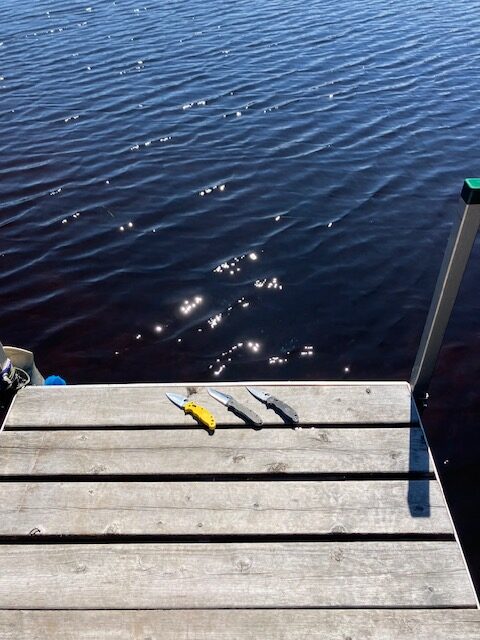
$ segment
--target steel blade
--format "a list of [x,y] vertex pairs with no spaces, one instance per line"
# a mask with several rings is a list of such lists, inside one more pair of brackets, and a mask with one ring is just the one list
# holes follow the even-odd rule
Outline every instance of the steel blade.
[[208,386],[207,390],[210,395],[215,399],[221,403],[226,406],[228,406],[228,403],[232,400],[232,396],[226,394],[209,387]]
[[166,395],[174,404],[181,408],[183,408],[186,403],[188,402],[188,398],[180,395],[181,394],[171,393],[167,392]]
[[271,395],[267,393],[256,388],[247,386],[247,390],[256,398],[261,401],[265,403],[270,396]]

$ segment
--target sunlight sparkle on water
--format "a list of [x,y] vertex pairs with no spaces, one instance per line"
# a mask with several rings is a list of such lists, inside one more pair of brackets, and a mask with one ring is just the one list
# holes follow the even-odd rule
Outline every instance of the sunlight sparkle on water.
[[261,347],[260,343],[251,340],[244,342],[239,342],[233,345],[228,349],[220,354],[215,360],[215,363],[210,364],[208,368],[211,370],[214,376],[218,376],[222,374],[230,363],[231,363],[237,358],[241,357],[245,350],[248,350],[256,354]]
[[226,188],[226,184],[221,184],[219,185],[215,185],[211,187],[208,187],[198,192],[198,195],[202,196],[209,195],[209,194],[214,192],[214,191],[218,190],[223,192]]
[[180,310],[182,314],[187,315],[191,313],[195,308],[203,302],[203,298],[200,296],[195,296],[193,300],[190,301],[189,299],[184,300],[184,304],[180,306]]
[[222,320],[222,313],[219,313],[209,319],[208,322],[209,325],[211,329],[214,329]]
[[281,290],[283,289],[283,285],[281,285],[276,277],[273,277],[273,278],[269,280],[266,278],[262,279],[258,279],[254,282],[254,286],[257,288],[263,288],[265,287],[269,289],[276,289]]
[[312,357],[314,354],[314,350],[313,346],[304,346],[302,351],[300,352],[300,356],[303,357]]

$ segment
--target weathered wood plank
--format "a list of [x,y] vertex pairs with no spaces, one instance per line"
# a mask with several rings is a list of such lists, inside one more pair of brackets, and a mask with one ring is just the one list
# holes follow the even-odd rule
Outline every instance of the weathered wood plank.
[[212,438],[202,429],[182,430],[64,431],[5,431],[0,434],[0,476],[21,475],[40,476],[44,475],[173,474],[312,473],[396,473],[432,471],[432,466],[421,428],[342,428],[320,428],[264,430],[238,429],[218,430]]
[[295,610],[212,610],[158,611],[0,611],[0,637],[4,640],[97,640],[203,640],[294,640],[346,640],[422,640],[429,637],[438,640],[477,640],[480,636],[480,612],[470,609],[406,610],[327,610],[299,609]]
[[366,607],[474,607],[475,600],[456,542],[366,542],[334,543],[319,543],[197,544],[33,545],[3,545],[0,557],[0,609],[99,608],[175,608]]
[[373,533],[403,534],[410,533],[454,533],[437,481],[421,480],[417,481],[265,482],[160,482],[4,483],[0,485],[0,536],[53,535],[101,535],[105,534],[148,535],[203,535]]
[[[165,394],[166,389],[188,396],[211,410],[221,425],[245,425],[242,421],[208,395],[205,385],[192,385],[115,385],[48,387],[27,387],[18,393],[6,422],[6,428],[40,428],[45,427],[72,428],[99,426],[192,426],[195,422],[169,401]],[[394,384],[370,383],[349,385],[292,383],[288,385],[262,385],[262,389],[276,395],[296,409],[303,424],[391,424],[410,423],[412,415],[410,390],[406,383],[401,382]],[[263,417],[265,425],[283,425],[281,418],[252,397],[243,385],[217,385],[243,403],[249,405]]]

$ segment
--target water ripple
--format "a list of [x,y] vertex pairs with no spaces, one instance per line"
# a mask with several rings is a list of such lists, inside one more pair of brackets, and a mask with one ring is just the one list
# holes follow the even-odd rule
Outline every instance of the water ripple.
[[480,17],[474,4],[465,2],[335,2],[276,0],[265,3],[186,0],[151,3],[121,2],[63,3],[4,0],[0,8],[0,89],[1,265],[2,340],[35,348],[72,381],[243,378],[399,377],[412,359],[412,326],[419,326],[451,220],[452,199],[465,175],[480,174],[477,128],[480,115],[479,50],[477,45]]

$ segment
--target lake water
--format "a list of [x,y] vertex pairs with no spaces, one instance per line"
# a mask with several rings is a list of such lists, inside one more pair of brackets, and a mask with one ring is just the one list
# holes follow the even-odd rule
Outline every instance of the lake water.
[[[464,177],[480,175],[480,13],[476,2],[443,0],[432,2],[249,0],[101,2],[2,0],[0,11],[0,265],[1,341],[32,348],[43,373],[59,373],[71,382],[267,379],[408,379]],[[479,248],[477,243],[455,312],[440,365],[442,391],[432,413],[458,425],[455,441],[443,438],[451,466],[473,463],[473,448],[464,447],[465,425],[477,424],[480,332]]]

